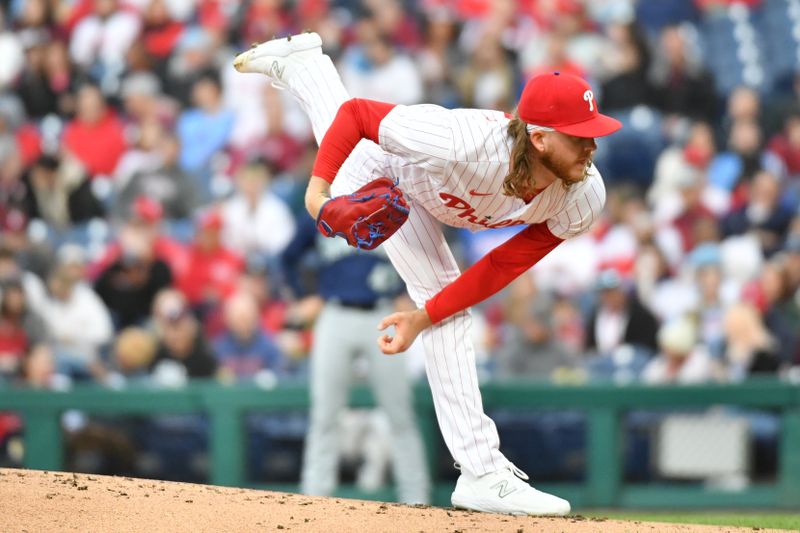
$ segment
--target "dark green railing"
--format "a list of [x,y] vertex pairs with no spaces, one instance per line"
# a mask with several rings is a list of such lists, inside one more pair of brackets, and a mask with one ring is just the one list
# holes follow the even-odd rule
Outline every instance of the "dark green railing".
[[[800,508],[800,387],[774,381],[721,386],[661,387],[597,385],[565,386],[524,383],[485,384],[482,388],[484,407],[521,410],[566,409],[584,411],[587,415],[587,469],[585,482],[536,486],[570,499],[575,507],[641,507]],[[633,409],[680,409],[709,407],[715,405],[726,405],[773,410],[781,417],[777,483],[754,485],[735,492],[692,486],[625,484],[623,478],[621,427],[623,414]],[[210,417],[211,482],[218,485],[245,486],[245,414],[253,412],[306,410],[309,404],[308,391],[304,386],[284,386],[268,391],[254,387],[229,387],[212,383],[196,383],[180,390],[135,388],[118,391],[92,387],[63,392],[9,389],[0,390],[0,410],[21,412],[25,420],[24,465],[29,468],[53,470],[63,468],[63,438],[59,417],[67,408],[105,415],[204,413]],[[415,402],[432,470],[439,437],[429,389],[420,385],[416,390]],[[374,406],[370,391],[362,387],[353,390],[351,406]],[[448,484],[435,484],[434,503],[447,506],[452,487]],[[346,487],[339,494],[358,497],[367,497]],[[391,498],[391,492],[383,492],[378,497]],[[277,488],[296,490],[292,485]]]

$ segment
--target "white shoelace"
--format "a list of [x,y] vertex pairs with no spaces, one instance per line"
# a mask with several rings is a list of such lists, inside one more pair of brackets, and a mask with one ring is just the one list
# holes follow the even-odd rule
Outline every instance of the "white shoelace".
[[[505,468],[509,469],[515,476],[525,481],[529,481],[529,476],[523,471],[517,467],[513,463],[509,463]],[[454,461],[453,465],[456,470],[462,471],[460,463]]]
[[517,467],[512,463],[510,463],[509,466],[510,470],[519,478],[525,481],[529,481],[529,476],[523,471]]

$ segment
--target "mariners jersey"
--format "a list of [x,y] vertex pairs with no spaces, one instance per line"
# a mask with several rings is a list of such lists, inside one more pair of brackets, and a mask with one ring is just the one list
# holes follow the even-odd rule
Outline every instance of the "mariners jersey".
[[380,299],[392,299],[398,296],[404,289],[403,283],[386,256],[382,246],[369,253],[357,250],[347,244],[344,239],[330,239],[318,234],[316,238],[320,269],[318,283],[319,294],[326,300],[333,300],[353,304],[371,304]]
[[506,132],[509,120],[503,112],[471,109],[449,110],[436,105],[425,104],[409,106],[396,106],[382,119],[379,129],[380,146],[388,153],[387,162],[392,176],[399,180],[399,187],[444,224],[474,230],[546,222],[552,234],[564,240],[587,231],[602,211],[605,201],[605,189],[599,171],[592,165],[585,180],[565,188],[560,180],[554,181],[529,202],[503,194],[503,180],[508,173],[512,141]]

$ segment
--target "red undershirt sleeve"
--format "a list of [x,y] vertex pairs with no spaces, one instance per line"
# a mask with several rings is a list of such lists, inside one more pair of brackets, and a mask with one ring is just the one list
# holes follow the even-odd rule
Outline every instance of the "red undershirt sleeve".
[[396,105],[365,99],[354,98],[341,105],[334,119],[322,140],[313,168],[312,175],[320,177],[332,184],[341,166],[361,139],[365,138],[379,144],[379,127],[381,121]]
[[464,272],[427,302],[425,306],[427,313],[434,324],[482,301],[502,289],[521,274],[529,269],[560,244],[563,240],[553,235],[545,222],[530,226],[490,252]]

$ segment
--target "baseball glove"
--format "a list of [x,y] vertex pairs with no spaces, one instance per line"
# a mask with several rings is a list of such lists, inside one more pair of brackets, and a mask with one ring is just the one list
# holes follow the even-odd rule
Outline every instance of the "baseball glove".
[[408,218],[409,208],[401,191],[390,178],[381,177],[368,183],[353,193],[337,197],[325,202],[319,212],[316,223],[317,227],[322,234],[328,237],[340,236],[346,239],[349,245],[361,249],[372,250],[393,235]]

